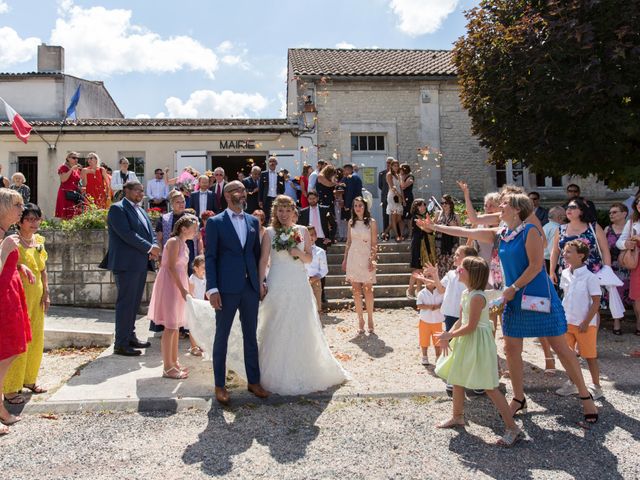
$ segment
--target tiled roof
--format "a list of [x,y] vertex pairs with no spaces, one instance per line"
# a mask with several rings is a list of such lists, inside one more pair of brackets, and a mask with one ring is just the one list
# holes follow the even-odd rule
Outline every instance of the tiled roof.
[[392,49],[289,49],[288,56],[293,75],[302,76],[439,76],[454,76],[457,72],[452,60],[452,52],[445,50],[414,50]]
[[[169,127],[238,127],[249,126],[253,127],[288,126],[294,126],[289,123],[287,119],[282,118],[270,119],[221,119],[199,118],[180,119],[176,118],[148,119],[134,119],[128,118],[118,119],[101,119],[89,119],[67,120],[64,127]],[[60,121],[46,120],[38,120],[30,121],[27,117],[26,119],[31,125],[37,127],[60,127]],[[5,121],[0,124],[7,127],[9,122]]]
[[[76,128],[91,130],[161,130],[240,130],[244,129],[257,130],[286,130],[297,129],[299,125],[290,123],[286,118],[262,118],[258,119],[252,118],[88,118],[77,120],[66,120],[63,128],[70,129]],[[25,118],[34,128],[51,129],[60,129],[60,121],[50,120],[32,120]],[[0,127],[11,127],[7,120],[0,122]]]

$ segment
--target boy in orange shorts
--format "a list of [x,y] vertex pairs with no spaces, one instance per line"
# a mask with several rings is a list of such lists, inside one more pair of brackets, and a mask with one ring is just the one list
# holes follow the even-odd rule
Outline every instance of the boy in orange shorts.
[[428,355],[428,346],[433,345],[435,349],[436,362],[441,352],[436,335],[442,333],[444,317],[440,310],[443,298],[443,295],[435,288],[435,284],[432,280],[422,277],[424,288],[418,293],[416,302],[419,313],[419,341],[422,353],[422,365],[429,366]]
[[[598,331],[600,298],[602,293],[599,281],[595,274],[591,273],[584,264],[590,253],[589,246],[581,240],[574,240],[566,243],[564,247],[563,256],[570,268],[563,270],[560,285],[564,291],[563,306],[565,311],[568,327],[565,337],[570,347],[575,350],[576,346],[581,357],[586,359],[593,383],[587,386],[594,400],[603,396],[599,376],[599,366],[597,358],[597,335]],[[577,387],[568,380],[561,388],[556,391],[559,395],[566,396],[578,393]]]

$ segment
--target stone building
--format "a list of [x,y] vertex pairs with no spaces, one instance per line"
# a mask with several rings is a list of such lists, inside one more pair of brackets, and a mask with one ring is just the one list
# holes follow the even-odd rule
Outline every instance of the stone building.
[[[389,155],[409,164],[416,177],[415,196],[439,196],[444,193],[461,196],[455,180],[464,179],[470,184],[472,195],[477,199],[507,183],[520,184],[528,190],[538,190],[547,203],[555,203],[565,196],[565,186],[572,182],[581,184],[584,194],[597,201],[610,201],[612,194],[604,185],[589,180],[531,174],[515,161],[497,167],[487,164],[488,153],[471,133],[471,120],[460,102],[456,73],[451,51],[434,50],[340,49],[318,49],[304,48],[288,50],[288,119],[299,120],[302,131],[301,148],[303,160],[315,164],[316,158],[328,158],[338,164],[358,163],[363,174],[365,186],[377,197],[376,175],[384,166],[385,157]],[[315,118],[302,121],[305,110],[314,112]],[[616,195],[622,198],[628,196],[629,190]]]

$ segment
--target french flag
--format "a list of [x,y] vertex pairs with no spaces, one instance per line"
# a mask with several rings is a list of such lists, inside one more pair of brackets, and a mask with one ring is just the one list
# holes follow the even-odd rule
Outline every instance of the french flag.
[[0,97],[0,99],[4,104],[7,117],[18,139],[19,139],[26,144],[29,138],[32,129],[31,125],[24,120],[4,99]]

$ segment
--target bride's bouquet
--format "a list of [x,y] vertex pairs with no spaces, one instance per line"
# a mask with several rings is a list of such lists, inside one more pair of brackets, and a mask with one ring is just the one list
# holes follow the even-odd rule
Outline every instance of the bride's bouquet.
[[298,231],[291,227],[285,228],[277,229],[273,238],[272,247],[277,251],[287,251],[295,247],[302,242],[302,238]]

